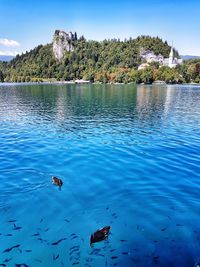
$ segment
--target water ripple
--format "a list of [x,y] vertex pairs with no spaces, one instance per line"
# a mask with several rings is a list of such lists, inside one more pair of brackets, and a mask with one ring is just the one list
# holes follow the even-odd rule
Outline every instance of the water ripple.
[[[147,266],[193,266],[199,257],[199,245],[200,229],[198,224],[200,211],[199,206],[200,141],[199,137],[200,129],[200,86],[178,86],[90,85],[0,85],[0,160],[1,169],[0,178],[0,238],[3,244],[2,251],[19,243],[21,251],[13,248],[11,266],[18,262],[23,262],[31,266],[60,266],[62,261],[65,266],[72,266],[78,261],[80,266],[88,265],[95,266]],[[112,225],[111,234],[108,240],[90,248],[89,243],[90,234],[104,225]],[[51,184],[51,177],[54,175],[63,179],[62,190]],[[0,252],[0,263],[6,259],[5,254]],[[77,251],[71,252],[73,246]]]

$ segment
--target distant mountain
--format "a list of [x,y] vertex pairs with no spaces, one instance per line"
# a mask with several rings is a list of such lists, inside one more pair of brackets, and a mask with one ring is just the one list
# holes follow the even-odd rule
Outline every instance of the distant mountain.
[[181,58],[184,60],[195,59],[200,58],[200,56],[186,55],[181,55]]
[[14,56],[0,55],[0,61],[5,61],[7,62],[11,61],[14,57]]

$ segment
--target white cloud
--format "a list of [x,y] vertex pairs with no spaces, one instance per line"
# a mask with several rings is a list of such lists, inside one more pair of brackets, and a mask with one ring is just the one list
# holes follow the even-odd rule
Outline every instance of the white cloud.
[[0,56],[16,56],[17,54],[21,54],[19,52],[15,51],[0,51]]
[[8,47],[19,47],[20,45],[17,41],[13,40],[9,40],[4,38],[3,40],[3,38],[1,39],[0,40],[0,45],[2,45]]

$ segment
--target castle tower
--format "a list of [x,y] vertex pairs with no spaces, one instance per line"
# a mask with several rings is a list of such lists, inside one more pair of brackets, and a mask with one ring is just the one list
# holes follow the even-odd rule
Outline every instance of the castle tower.
[[168,65],[170,68],[174,67],[173,61],[174,59],[174,55],[173,46],[172,44],[171,49],[169,56],[169,61]]

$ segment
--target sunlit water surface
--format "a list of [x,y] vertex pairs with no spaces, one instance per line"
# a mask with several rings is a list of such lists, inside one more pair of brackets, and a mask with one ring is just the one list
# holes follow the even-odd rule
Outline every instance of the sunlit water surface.
[[[187,85],[175,86],[95,85],[0,85],[0,245],[0,265],[5,266],[43,266],[84,266],[101,267],[105,266],[138,267],[165,266],[192,267],[200,258],[200,108],[200,87]],[[97,243],[90,248],[89,239],[92,232],[106,225],[111,225],[111,232],[107,240]],[[52,175],[61,177],[64,183],[61,191],[50,183]]]

